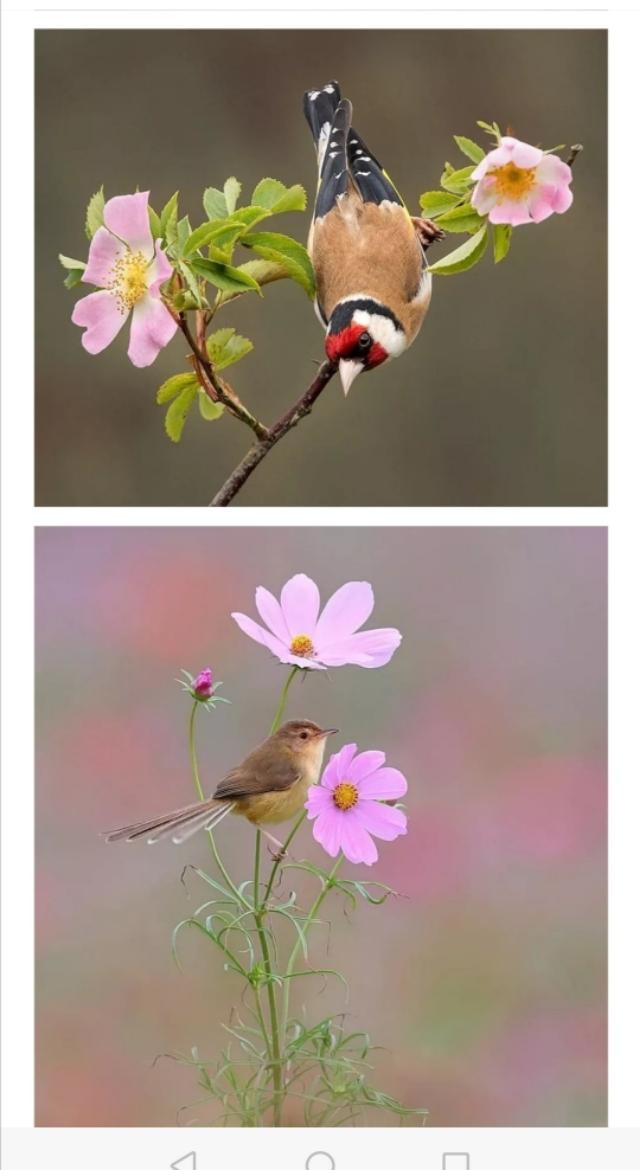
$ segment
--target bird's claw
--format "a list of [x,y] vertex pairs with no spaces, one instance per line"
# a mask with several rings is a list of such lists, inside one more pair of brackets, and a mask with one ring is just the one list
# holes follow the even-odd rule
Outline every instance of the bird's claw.
[[444,231],[435,223],[430,219],[419,217],[411,217],[419,241],[423,248],[425,249],[435,242],[444,239],[445,235]]

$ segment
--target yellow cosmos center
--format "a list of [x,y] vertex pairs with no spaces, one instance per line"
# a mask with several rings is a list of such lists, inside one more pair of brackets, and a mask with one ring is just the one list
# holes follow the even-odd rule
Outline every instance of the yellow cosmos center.
[[307,634],[299,634],[293,638],[290,647],[290,651],[297,656],[309,658],[313,656],[315,652],[312,640]]
[[117,260],[113,268],[109,288],[114,293],[119,309],[123,312],[130,311],[144,296],[148,289],[148,261],[140,251],[134,252],[128,251]]
[[535,183],[535,168],[519,168],[512,161],[503,166],[496,168],[489,172],[494,182],[494,187],[499,197],[520,200],[527,195]]
[[355,785],[349,782],[342,782],[337,785],[333,791],[333,800],[335,804],[341,811],[345,811],[353,807],[357,804],[359,797],[358,790]]

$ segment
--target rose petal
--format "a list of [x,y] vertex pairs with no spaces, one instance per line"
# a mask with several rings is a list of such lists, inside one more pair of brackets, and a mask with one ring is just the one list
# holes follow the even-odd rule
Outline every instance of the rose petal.
[[88,353],[94,355],[102,351],[111,343],[125,323],[128,314],[120,312],[115,297],[108,291],[103,290],[89,294],[77,302],[72,313],[72,323],[86,328],[81,340],[83,346]]
[[336,666],[352,664],[368,668],[374,668],[387,664],[400,644],[402,637],[397,629],[385,629],[362,631],[345,638],[331,649],[322,651],[322,661],[328,666]]
[[518,226],[531,222],[528,207],[524,202],[518,201],[506,201],[496,204],[489,213],[489,222],[496,224],[507,224],[513,226]]
[[405,776],[397,769],[390,767],[383,767],[361,780],[358,787],[360,797],[382,800],[398,799],[406,794],[408,786]]
[[93,236],[90,245],[87,266],[82,276],[82,281],[105,288],[109,282],[115,263],[126,251],[126,246],[122,243],[104,227],[100,227]]
[[133,252],[141,251],[145,257],[150,259],[153,255],[154,249],[153,240],[150,227],[148,209],[149,192],[139,192],[134,194],[113,197],[105,204],[103,216],[106,227],[128,245]]
[[158,241],[156,241],[155,248],[155,256],[148,268],[147,279],[148,288],[152,292],[157,292],[162,284],[164,283],[172,276],[173,268],[168,258],[162,249]]
[[370,775],[384,765],[386,758],[385,753],[377,750],[370,750],[360,753],[351,763],[348,770],[348,779],[357,784],[366,777]]
[[341,848],[346,858],[353,863],[371,865],[378,860],[378,851],[369,834],[359,822],[355,815],[355,809],[350,812],[340,814],[340,828]]
[[407,829],[407,818],[403,811],[374,801],[363,801],[353,808],[354,817],[361,827],[381,840],[392,841],[399,836],[406,835]]
[[325,788],[332,789],[342,780],[347,777],[352,761],[357,751],[357,743],[345,744],[337,753],[332,754],[323,774],[321,783]]
[[512,161],[517,166],[521,168],[528,169],[535,167],[539,164],[544,155],[542,150],[515,138],[508,136],[502,138],[501,145],[507,150],[509,157],[508,161]]
[[347,583],[337,590],[327,602],[317,623],[315,634],[317,648],[334,646],[336,642],[358,630],[371,615],[374,605],[374,596],[372,586],[367,582],[354,582]]
[[272,632],[288,646],[290,642],[290,635],[279,602],[265,587],[258,587],[255,594],[256,607],[262,619]]
[[494,180],[486,179],[475,187],[471,197],[471,204],[480,215],[487,215],[496,202],[497,198]]
[[153,363],[161,349],[165,347],[173,337],[177,328],[177,324],[164,304],[150,294],[146,294],[134,307],[133,312],[128,356],[135,367],[146,367]]
[[282,589],[280,599],[283,616],[288,628],[291,638],[303,634],[313,637],[315,632],[320,603],[318,587],[306,574],[298,574],[285,583]]
[[567,211],[572,204],[573,200],[573,194],[571,190],[568,186],[557,187],[553,197],[553,208],[554,212],[561,214]]
[[537,177],[540,182],[553,184],[555,187],[560,185],[565,186],[571,183],[573,175],[571,169],[564,161],[554,154],[548,154],[543,157],[538,166],[537,171]]
[[533,193],[529,201],[529,210],[531,218],[535,223],[539,223],[553,214],[553,207],[552,202],[555,192],[555,188],[544,186],[536,189]]

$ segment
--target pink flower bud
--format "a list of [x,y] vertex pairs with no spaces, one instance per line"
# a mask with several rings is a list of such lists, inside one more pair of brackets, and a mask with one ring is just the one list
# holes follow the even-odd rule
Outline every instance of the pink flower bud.
[[212,672],[211,668],[207,667],[198,674],[193,683],[192,692],[196,699],[205,700],[211,697],[213,693]]

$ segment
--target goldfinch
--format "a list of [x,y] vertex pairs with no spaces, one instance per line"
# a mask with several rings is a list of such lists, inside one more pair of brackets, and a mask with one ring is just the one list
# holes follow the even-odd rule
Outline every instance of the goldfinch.
[[310,90],[304,96],[304,112],[312,132],[317,151],[319,180],[308,246],[316,277],[316,313],[326,329],[325,350],[329,359],[338,363],[345,397],[357,375],[403,353],[415,339],[427,311],[431,295],[431,280],[423,250],[433,237],[432,225],[411,217],[389,177],[352,127],[352,104],[342,99],[338,83],[334,81],[317,90]]

